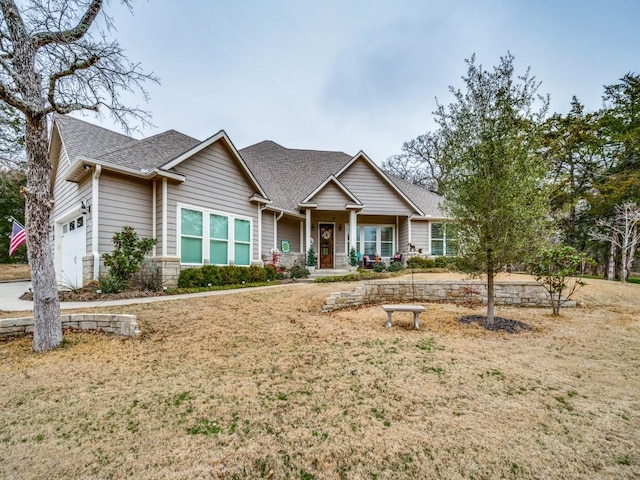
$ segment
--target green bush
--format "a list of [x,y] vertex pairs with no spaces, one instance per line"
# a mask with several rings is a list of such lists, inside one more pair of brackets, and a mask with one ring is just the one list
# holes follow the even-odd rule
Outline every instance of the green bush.
[[395,263],[391,263],[387,269],[387,271],[392,272],[396,272],[404,269],[401,262],[393,262]]
[[124,290],[127,286],[127,281],[120,278],[120,277],[113,275],[106,275],[99,278],[99,283],[98,287],[103,293],[107,294],[111,294],[118,293]]
[[378,262],[373,265],[373,271],[379,273],[384,272],[386,269],[386,264],[382,262]]
[[103,254],[104,263],[109,271],[110,276],[117,277],[124,281],[130,280],[134,274],[138,271],[146,255],[150,253],[157,240],[150,238],[139,238],[133,227],[128,226],[124,226],[121,232],[114,234],[113,239],[114,249],[111,254],[107,253]]
[[269,265],[263,268],[258,266],[242,267],[232,265],[226,266],[205,265],[199,268],[190,268],[181,270],[178,280],[178,288],[189,288],[208,287],[230,285],[238,285],[243,283],[262,283],[276,279],[278,274],[273,266]]
[[407,262],[407,268],[435,268],[435,263],[433,259],[421,257],[410,257]]
[[290,272],[289,273],[289,277],[293,279],[298,278],[307,278],[310,274],[309,270],[300,266],[296,264],[292,267]]

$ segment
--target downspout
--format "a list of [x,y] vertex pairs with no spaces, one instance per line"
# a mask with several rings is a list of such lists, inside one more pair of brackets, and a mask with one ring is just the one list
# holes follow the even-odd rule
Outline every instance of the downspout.
[[101,165],[96,165],[92,178],[92,245],[93,267],[93,280],[98,280],[99,278],[100,257],[98,245],[99,237],[99,180],[101,173]]
[[[152,238],[157,241],[157,197],[156,199],[157,191],[157,184],[155,179],[152,184]],[[152,254],[154,258],[156,255],[156,244],[154,243]]]
[[281,211],[279,215],[277,217],[274,212],[274,223],[273,244],[273,248],[278,249],[279,251],[277,244],[277,238],[278,222],[284,215],[284,211]]

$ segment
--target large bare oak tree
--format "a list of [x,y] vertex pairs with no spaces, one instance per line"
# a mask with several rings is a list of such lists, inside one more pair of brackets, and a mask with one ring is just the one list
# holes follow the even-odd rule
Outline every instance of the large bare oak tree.
[[27,157],[27,184],[24,190],[26,209],[27,250],[31,270],[34,299],[34,351],[44,351],[56,348],[62,340],[60,309],[52,252],[50,246],[50,216],[52,201],[50,186],[51,166],[48,155],[48,118],[52,113],[66,114],[79,110],[101,111],[105,109],[126,128],[127,121],[134,120],[145,122],[148,118],[146,112],[125,106],[121,100],[122,92],[139,92],[146,102],[147,96],[142,84],[147,80],[158,81],[153,75],[144,73],[138,64],[130,63],[118,42],[108,38],[112,28],[111,18],[102,13],[104,1],[100,0],[34,0],[16,3],[12,0],[0,0],[0,100],[20,112],[25,118],[25,145]]

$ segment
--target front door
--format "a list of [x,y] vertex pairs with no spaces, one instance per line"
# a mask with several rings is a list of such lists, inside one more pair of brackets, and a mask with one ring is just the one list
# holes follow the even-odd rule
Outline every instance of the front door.
[[334,268],[334,224],[327,224],[319,223],[320,239],[320,268]]

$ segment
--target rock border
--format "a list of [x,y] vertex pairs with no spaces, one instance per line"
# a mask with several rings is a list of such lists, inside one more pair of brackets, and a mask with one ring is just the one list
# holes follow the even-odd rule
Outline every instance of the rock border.
[[[137,321],[137,315],[115,314],[69,314],[61,316],[62,329],[95,330],[130,337],[135,337],[141,334]],[[0,319],[0,338],[6,337],[19,336],[29,333],[33,333],[33,327],[34,321],[33,317],[22,317],[16,318]]]

